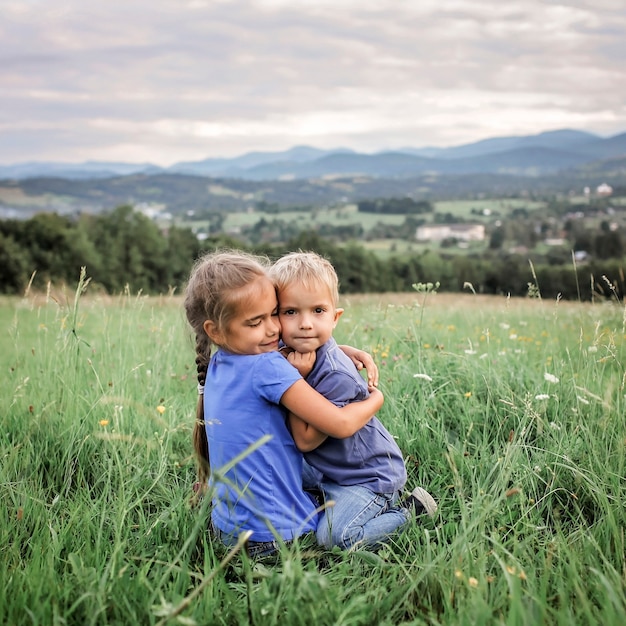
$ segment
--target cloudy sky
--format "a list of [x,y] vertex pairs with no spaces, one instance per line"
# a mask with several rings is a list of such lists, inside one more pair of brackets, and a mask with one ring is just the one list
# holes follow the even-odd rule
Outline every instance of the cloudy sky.
[[324,148],[347,147],[366,152],[400,147],[451,146],[495,136],[520,135],[570,127],[608,136],[626,131],[626,2],[619,0],[0,0],[0,164],[39,160],[75,162],[98,160],[171,164],[178,161],[239,155],[252,150],[277,151],[301,144]]

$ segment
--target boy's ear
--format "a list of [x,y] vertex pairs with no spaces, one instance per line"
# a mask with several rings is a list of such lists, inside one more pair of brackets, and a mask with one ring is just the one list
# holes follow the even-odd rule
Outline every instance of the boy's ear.
[[339,319],[344,312],[344,309],[342,308],[338,308],[335,310],[334,323],[336,325]]
[[205,320],[203,327],[205,332],[214,344],[219,345],[223,344],[223,335],[218,329],[216,324],[211,320]]

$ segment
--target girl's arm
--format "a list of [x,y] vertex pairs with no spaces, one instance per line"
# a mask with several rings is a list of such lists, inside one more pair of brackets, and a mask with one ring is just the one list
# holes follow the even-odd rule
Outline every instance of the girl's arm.
[[[326,440],[328,434],[319,430],[314,426],[290,411],[289,415],[290,429],[297,448],[302,452],[308,452],[313,450]],[[378,370],[372,358],[368,353],[349,346],[339,346],[352,360],[358,369],[366,368],[368,373],[368,385],[370,390],[378,384]],[[303,377],[307,376],[312,369],[316,358],[316,352],[302,354],[292,351],[285,354],[290,362],[299,372]]]
[[384,401],[384,395],[377,389],[372,389],[367,399],[350,403],[342,407],[338,407],[325,398],[311,387],[301,378],[285,391],[281,399],[281,404],[301,419],[323,433],[341,439],[351,436],[364,426],[382,406]]

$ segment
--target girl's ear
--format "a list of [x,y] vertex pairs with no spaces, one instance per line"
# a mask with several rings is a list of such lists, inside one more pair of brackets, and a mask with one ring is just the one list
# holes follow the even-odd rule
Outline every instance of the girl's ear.
[[217,345],[221,345],[223,342],[223,335],[218,329],[216,324],[211,320],[205,320],[203,327],[205,332],[212,342]]

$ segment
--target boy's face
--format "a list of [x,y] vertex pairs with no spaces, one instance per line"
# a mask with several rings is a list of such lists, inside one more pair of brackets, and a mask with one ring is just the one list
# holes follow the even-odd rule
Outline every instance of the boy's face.
[[336,309],[328,289],[322,285],[306,288],[298,284],[293,284],[279,292],[279,318],[281,326],[281,336],[285,344],[298,352],[305,353],[314,351],[329,340],[343,309]]

